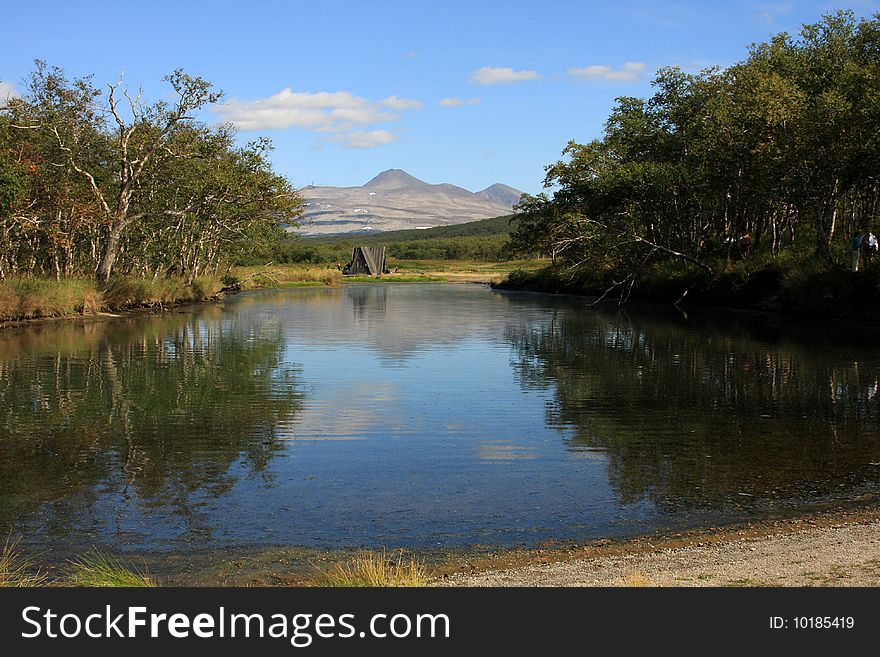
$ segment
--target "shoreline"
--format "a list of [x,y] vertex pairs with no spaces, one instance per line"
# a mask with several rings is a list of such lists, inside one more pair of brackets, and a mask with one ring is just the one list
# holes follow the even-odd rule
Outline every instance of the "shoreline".
[[[880,313],[873,310],[880,295],[880,268],[874,266],[855,273],[839,266],[817,268],[810,262],[753,261],[729,262],[711,275],[698,275],[686,270],[668,273],[649,271],[636,286],[624,295],[623,306],[633,303],[665,304],[684,310],[732,311],[795,319],[818,319],[870,325],[880,324]],[[492,287],[505,291],[574,296],[616,305],[621,293],[609,279],[586,273],[579,279],[565,278],[559,268],[548,266],[534,271],[515,271]]]
[[[739,524],[640,535],[629,538],[547,542],[535,548],[475,545],[463,548],[337,549],[314,549],[294,546],[217,548],[208,550],[143,553],[118,553],[113,555],[167,587],[192,586],[322,587],[322,574],[364,552],[385,553],[389,561],[414,559],[426,567],[430,587],[546,586],[880,586],[880,504],[874,503],[858,508],[811,512],[792,517],[763,519]],[[43,557],[49,557],[48,572],[63,566],[70,555],[43,550]]]
[[57,322],[80,321],[102,321],[142,315],[158,314],[192,306],[205,305],[222,301],[227,298],[249,292],[294,289],[316,287],[343,287],[370,284],[395,284],[399,285],[441,283],[491,285],[493,279],[465,273],[453,273],[442,278],[424,276],[424,280],[413,280],[407,277],[403,280],[395,280],[391,278],[378,278],[370,281],[358,280],[344,281],[334,285],[327,285],[323,283],[306,282],[281,286],[256,287],[236,290],[223,290],[209,297],[201,299],[184,299],[160,303],[136,304],[131,306],[85,313],[51,315],[18,319],[4,319],[0,316],[0,330],[40,325]]
[[200,300],[186,300],[154,305],[141,305],[118,309],[73,315],[62,315],[30,318],[14,320],[0,320],[0,330],[47,324],[58,322],[69,322],[76,321],[93,322],[106,321],[142,315],[156,315],[177,310],[184,307],[205,305],[218,302],[235,294],[231,293],[212,297]]
[[880,586],[880,509],[823,513],[785,520],[770,520],[729,527],[694,530],[679,534],[649,535],[620,542],[601,543],[559,551],[532,551],[516,562],[497,568],[477,567],[452,573],[442,573],[434,585],[462,587],[512,586],[521,587],[550,586],[601,587],[733,587]]
[[[193,306],[200,306],[219,302],[242,293],[315,287],[341,287],[371,284],[384,284],[415,285],[437,283],[484,285],[504,294],[520,294],[595,300],[597,296],[573,291],[546,291],[496,286],[497,281],[489,277],[460,272],[449,274],[435,274],[445,278],[427,277],[423,280],[408,280],[378,279],[371,281],[344,281],[335,285],[318,284],[310,282],[281,286],[255,287],[246,289],[225,291],[203,299],[186,299],[164,303],[140,304],[104,311],[74,314],[45,316],[12,320],[0,318],[0,330],[34,326],[58,322],[82,321],[95,322],[145,315],[159,314]],[[657,300],[634,299],[626,305],[635,306],[658,306],[675,308],[687,316],[688,310],[694,314],[723,313],[729,316],[792,322],[811,318],[829,326],[843,326],[853,329],[871,329],[880,325],[880,314],[853,318],[818,316],[758,308],[746,308],[722,305],[686,304],[669,303]],[[605,307],[614,304],[613,300],[603,300],[598,307]]]

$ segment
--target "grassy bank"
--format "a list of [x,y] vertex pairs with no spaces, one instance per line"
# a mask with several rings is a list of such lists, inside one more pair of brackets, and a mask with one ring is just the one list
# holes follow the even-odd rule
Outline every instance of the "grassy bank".
[[62,280],[25,278],[0,280],[0,322],[7,322],[56,317],[72,317],[137,308],[162,307],[179,303],[196,302],[214,298],[225,288],[236,285],[242,290],[336,285],[369,282],[406,283],[450,281],[498,282],[516,268],[526,272],[539,268],[541,261],[488,262],[431,260],[411,261],[388,260],[388,266],[394,273],[380,277],[360,276],[346,277],[333,265],[309,265],[287,264],[258,267],[236,267],[222,280],[211,277],[196,278],[191,285],[180,279],[146,279],[120,278],[103,287],[92,279],[79,278]]
[[90,279],[41,279],[25,278],[0,281],[0,321],[15,321],[41,318],[78,316],[110,311],[147,307],[156,307],[178,303],[206,300],[216,295],[224,286],[220,280],[210,277],[196,278],[191,285],[180,279],[160,279],[156,280],[123,278],[116,279],[104,287]]
[[727,307],[833,318],[849,318],[880,319],[880,262],[863,271],[851,272],[848,268],[821,263],[812,258],[790,257],[767,261],[720,262],[715,264],[715,273],[711,274],[680,262],[667,262],[643,272],[630,290],[628,286],[613,287],[624,276],[612,270],[572,271],[564,268],[548,266],[538,270],[514,270],[497,285],[499,289],[519,290],[599,296],[609,291],[606,298],[615,301],[628,292],[630,299],[656,302]]
[[539,268],[544,262],[539,260],[524,260],[497,262],[489,262],[469,260],[404,260],[388,257],[387,266],[392,273],[381,276],[343,276],[335,265],[277,264],[264,267],[235,267],[232,273],[235,278],[242,281],[242,289],[258,289],[278,287],[297,287],[315,285],[336,285],[363,282],[387,282],[391,283],[408,282],[460,281],[465,280],[485,282],[500,281],[513,270],[532,271]]

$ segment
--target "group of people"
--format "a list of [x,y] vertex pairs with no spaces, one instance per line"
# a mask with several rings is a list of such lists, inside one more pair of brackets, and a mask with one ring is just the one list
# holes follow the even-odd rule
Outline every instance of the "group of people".
[[868,229],[864,229],[854,234],[851,241],[851,268],[853,272],[859,271],[860,261],[865,268],[870,265],[878,251],[878,238]]

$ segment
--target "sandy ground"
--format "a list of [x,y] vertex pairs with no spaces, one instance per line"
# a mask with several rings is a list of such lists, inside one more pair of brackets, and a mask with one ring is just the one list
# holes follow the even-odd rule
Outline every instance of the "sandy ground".
[[[561,542],[530,549],[475,546],[466,549],[390,550],[386,559],[406,563],[412,558],[425,566],[432,586],[661,586],[859,586],[880,587],[880,507],[874,504],[857,509],[813,513],[791,518],[768,519],[746,524],[614,540],[602,539],[578,544]],[[262,550],[247,549],[130,556],[129,561],[167,586],[320,586],[333,565],[348,563],[359,550],[319,550],[281,546]],[[62,565],[64,555],[58,554],[56,561]]]
[[669,539],[651,543],[639,542],[621,546],[607,554],[590,554],[594,549],[584,547],[585,557],[569,552],[564,556],[547,553],[546,562],[532,563],[512,568],[443,574],[435,583],[440,586],[777,586],[880,586],[880,518],[875,517],[851,517],[843,516],[783,523],[777,526],[718,533],[709,532],[687,536],[681,540]]

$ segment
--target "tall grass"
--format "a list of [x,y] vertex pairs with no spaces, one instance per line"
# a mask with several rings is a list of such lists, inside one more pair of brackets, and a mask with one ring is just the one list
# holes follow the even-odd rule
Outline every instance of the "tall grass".
[[48,583],[48,578],[37,570],[32,562],[21,555],[13,543],[7,541],[0,553],[0,587],[31,587],[42,586]]
[[183,279],[139,279],[122,277],[115,279],[102,289],[94,280],[72,278],[63,280],[23,278],[0,281],[0,322],[52,317],[64,317],[96,313],[101,311],[170,304],[179,302],[200,301],[211,298],[217,294],[223,286],[219,279],[208,277],[196,278],[190,286]]
[[64,581],[64,585],[78,587],[156,587],[155,581],[145,574],[128,568],[116,559],[97,550],[93,551],[71,562],[68,574]]
[[334,267],[326,266],[285,265],[269,267],[235,267],[235,275],[242,282],[242,289],[293,287],[305,285],[339,285],[342,281],[342,273]]
[[0,281],[0,319],[18,319],[63,316],[94,313],[102,308],[102,296],[94,280],[72,278],[59,281],[52,279],[31,279],[24,278]]
[[219,280],[212,277],[201,277],[196,279],[188,286],[184,280],[173,278],[150,279],[118,278],[109,283],[102,292],[104,304],[111,309],[118,309],[169,304],[186,301],[202,301],[215,295],[223,286]]
[[384,553],[369,552],[359,553],[343,564],[337,564],[332,570],[323,573],[322,584],[332,587],[419,587],[427,585],[428,577],[425,566],[413,558],[405,561],[402,555],[398,555],[397,560],[389,560]]

